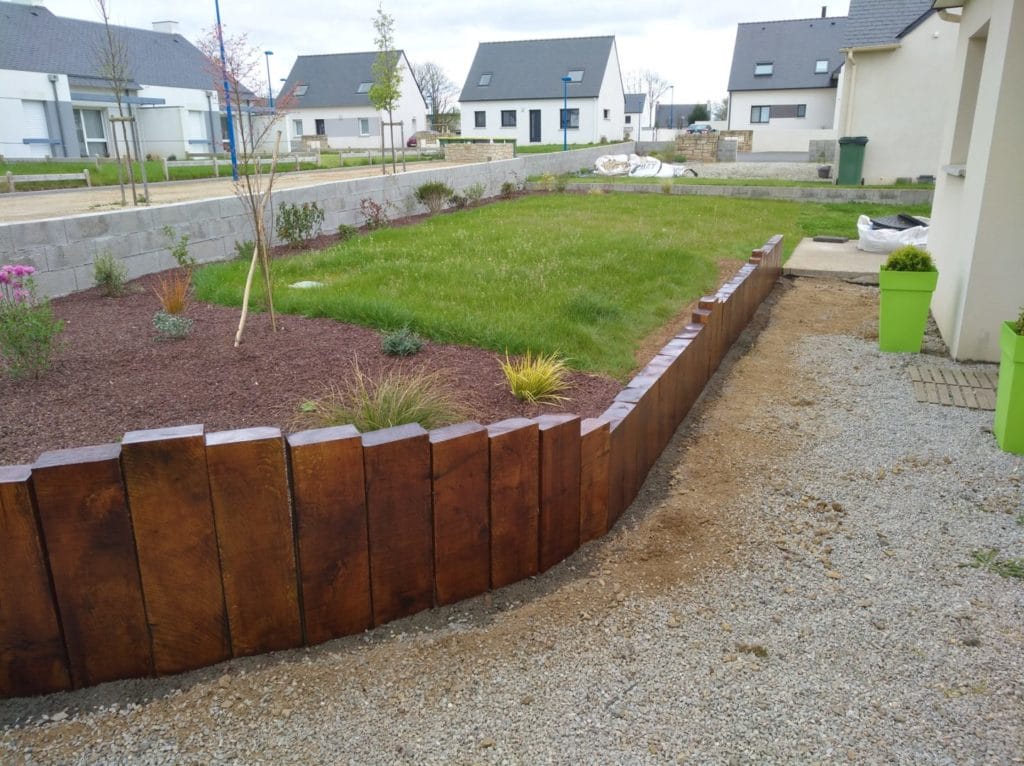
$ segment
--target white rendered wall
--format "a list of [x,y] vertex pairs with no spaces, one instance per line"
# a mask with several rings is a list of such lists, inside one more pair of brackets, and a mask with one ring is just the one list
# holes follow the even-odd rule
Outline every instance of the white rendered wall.
[[847,61],[843,68],[844,85],[842,118],[836,128],[840,136],[866,136],[869,140],[865,150],[863,176],[866,184],[890,183],[899,177],[938,174],[943,125],[953,107],[951,82],[957,32],[956,26],[942,21],[936,13],[904,37],[900,47],[892,50],[853,51],[854,65]]
[[943,31],[946,36],[959,36],[950,75],[956,91],[945,119],[940,160],[942,165],[964,162],[954,148],[956,115],[970,36],[987,35],[963,178],[943,173],[938,177],[929,245],[940,274],[931,309],[954,359],[998,361],[1000,323],[1015,318],[1024,302],[1024,256],[1020,255],[1024,234],[1024,157],[1020,150],[1021,126],[1024,122],[1024,55],[1024,4],[1014,0],[970,0],[964,7],[960,28],[948,23]]
[[[812,130],[808,129],[763,129],[765,126],[756,126],[753,130],[752,151],[757,152],[808,152],[809,142],[813,140],[834,140],[837,136],[833,129]],[[815,161],[815,157],[810,157],[809,161]]]
[[[54,99],[53,87],[49,81],[47,73],[39,73],[0,69],[0,154],[10,158],[44,157],[50,154],[52,147],[43,145],[27,145],[23,143],[23,138],[41,138],[45,136],[26,136],[23,118],[22,101],[39,101],[52,103]],[[57,84],[58,100],[67,102],[70,98],[66,77],[59,77]],[[64,130],[70,136],[75,126],[64,125]]]
[[[836,89],[832,88],[747,91],[737,91],[732,93],[729,124],[731,130],[812,130],[829,129],[833,127]],[[806,104],[806,116],[802,118],[770,118],[769,123],[751,123],[751,107],[756,106]]]
[[[613,42],[595,108],[595,137],[590,141],[600,141],[602,137],[609,141],[620,141],[623,137],[625,125],[624,118],[624,93],[616,45]],[[606,109],[609,113],[609,119],[604,119],[604,113]]]
[[[520,145],[529,145],[529,111],[541,110],[541,144],[562,144],[563,132],[560,126],[560,112],[563,106],[563,99],[536,99],[538,100],[470,102],[460,103],[461,115],[461,134],[463,138],[516,139]],[[595,143],[604,133],[600,132],[603,121],[598,98],[574,99],[570,97],[568,101],[568,109],[579,109],[579,129],[569,128],[565,137],[569,144]],[[518,124],[512,128],[501,128],[501,110],[515,110]],[[475,111],[485,111],[487,124],[484,128],[475,128]],[[614,140],[617,136],[611,135],[609,139]],[[619,106],[621,116],[624,107]],[[623,124],[620,116],[619,124]]]

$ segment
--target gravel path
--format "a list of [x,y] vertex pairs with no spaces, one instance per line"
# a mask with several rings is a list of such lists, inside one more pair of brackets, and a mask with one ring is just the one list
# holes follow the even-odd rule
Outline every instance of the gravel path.
[[[992,414],[916,403],[904,368],[920,356],[880,354],[873,336],[878,291],[839,283],[803,280],[782,283],[754,320],[762,332],[745,334],[679,432],[616,530],[544,576],[483,597],[308,650],[237,661],[203,671],[163,680],[113,684],[73,694],[0,702],[0,763],[712,763],[1003,764],[1024,762],[1024,581],[965,566],[976,550],[998,549],[1000,557],[1024,557],[1024,460],[999,451],[990,432]],[[942,356],[928,356],[928,364],[952,364]]]

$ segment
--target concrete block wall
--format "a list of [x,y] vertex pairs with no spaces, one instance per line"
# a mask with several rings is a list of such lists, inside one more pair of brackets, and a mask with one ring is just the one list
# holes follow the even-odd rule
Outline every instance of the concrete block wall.
[[[27,222],[0,224],[0,263],[30,264],[36,268],[36,283],[41,295],[56,297],[93,287],[93,262],[96,256],[108,251],[127,266],[130,279],[174,267],[164,227],[169,226],[179,235],[189,235],[189,251],[200,264],[235,257],[235,243],[253,239],[251,224],[238,197],[227,197]],[[273,198],[274,209],[285,203],[315,202],[325,209],[324,231],[332,231],[340,224],[363,225],[358,203],[365,197],[392,204],[394,216],[425,211],[412,200],[415,188],[424,183],[442,180],[458,192],[477,183],[483,184],[486,198],[498,195],[504,182],[524,183],[528,177],[548,173],[562,174],[591,166],[600,155],[633,152],[633,142],[562,152],[521,156],[516,158],[445,168],[416,169],[405,173],[315,184],[305,187],[275,191]]]

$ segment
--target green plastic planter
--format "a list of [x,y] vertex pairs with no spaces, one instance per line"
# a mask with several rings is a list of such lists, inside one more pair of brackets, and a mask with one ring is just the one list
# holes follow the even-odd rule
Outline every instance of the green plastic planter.
[[993,430],[1000,448],[1005,451],[1017,454],[1024,454],[1024,336],[1015,334],[1010,322],[1005,322],[1002,327],[1000,338],[1001,357],[996,402],[995,418]]
[[932,295],[937,284],[938,272],[889,271],[882,268],[879,274],[879,284],[881,291],[879,322],[879,349],[886,352],[919,352],[927,320]]

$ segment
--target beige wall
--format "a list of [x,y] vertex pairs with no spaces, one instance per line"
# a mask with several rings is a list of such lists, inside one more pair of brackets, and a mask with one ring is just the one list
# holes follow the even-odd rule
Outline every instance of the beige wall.
[[1024,117],[1024,0],[967,0],[959,27],[947,23],[946,30],[960,32],[951,76],[956,93],[952,102],[958,105],[947,114],[940,164],[962,167],[964,176],[940,174],[936,191],[930,246],[941,274],[931,308],[954,359],[999,360],[998,338],[1001,321],[1015,318],[1024,301],[1024,160],[1019,143]]
[[843,68],[839,119],[835,128],[840,136],[867,136],[863,175],[866,184],[889,183],[897,178],[938,174],[943,125],[952,108],[950,83],[958,29],[934,14],[905,37],[898,48],[871,51],[863,49],[853,50],[852,66],[849,56]]

